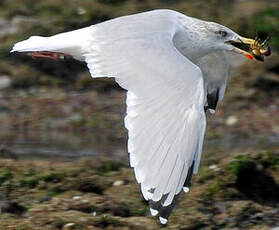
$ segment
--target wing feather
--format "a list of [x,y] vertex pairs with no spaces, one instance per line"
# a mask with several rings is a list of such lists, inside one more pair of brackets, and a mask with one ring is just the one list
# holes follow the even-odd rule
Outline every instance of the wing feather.
[[[147,29],[140,34],[133,34],[124,39],[116,38],[111,41],[102,38],[106,35],[99,26],[92,34],[92,40],[89,47],[84,50],[84,56],[93,77],[107,76],[114,77],[120,86],[127,90],[127,114],[125,118],[125,126],[129,131],[128,150],[130,158],[130,164],[134,168],[136,179],[141,184],[141,188],[144,198],[150,201],[150,206],[158,210],[162,218],[167,218],[175,204],[181,191],[187,176],[189,168],[195,163],[195,173],[200,160],[201,148],[205,130],[204,95],[203,80],[201,70],[180,53],[173,44],[173,37],[180,27],[174,23],[175,19],[171,16],[165,23],[163,27],[160,21],[158,22],[162,28],[153,33]],[[148,22],[142,25],[148,27]],[[105,29],[110,30],[107,24]],[[118,32],[114,30],[116,37]]]

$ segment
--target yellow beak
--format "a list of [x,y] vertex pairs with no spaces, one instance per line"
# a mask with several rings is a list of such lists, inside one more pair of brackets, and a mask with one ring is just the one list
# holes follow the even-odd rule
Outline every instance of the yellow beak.
[[[234,47],[233,50],[234,51],[245,56],[247,58],[253,60],[255,58],[254,55],[246,51],[236,47]],[[246,45],[249,45],[250,48],[250,45],[254,45],[258,43],[256,40],[248,38],[242,37],[240,37],[238,43],[242,43]]]
[[249,45],[253,44],[257,44],[258,42],[256,40],[248,38],[242,37],[240,38],[242,42]]

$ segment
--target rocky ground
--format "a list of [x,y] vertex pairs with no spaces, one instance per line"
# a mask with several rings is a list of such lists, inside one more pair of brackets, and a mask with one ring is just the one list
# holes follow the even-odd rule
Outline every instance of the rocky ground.
[[[1,160],[0,175],[1,206],[0,229],[28,230],[33,229],[125,229],[155,229],[162,228],[154,217],[150,216],[147,203],[143,200],[131,169],[126,165],[122,163],[100,158],[93,158],[66,162],[59,162],[52,160]],[[278,227],[279,219],[279,188],[278,184],[279,176],[279,161],[278,152],[256,152],[249,154],[243,154],[234,158],[228,157],[214,163],[207,159],[204,159],[200,172],[195,178],[190,193],[182,196],[179,205],[174,211],[165,229],[268,229]]]

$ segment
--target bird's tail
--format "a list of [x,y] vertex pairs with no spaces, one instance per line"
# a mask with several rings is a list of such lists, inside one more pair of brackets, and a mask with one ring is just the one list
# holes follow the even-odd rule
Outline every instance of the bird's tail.
[[87,39],[90,34],[90,27],[87,28],[59,34],[49,37],[33,36],[26,40],[16,43],[11,51],[12,52],[44,52],[44,51],[61,53],[65,54],[70,55],[79,60],[83,61],[84,59],[82,55],[82,50],[84,45],[88,39]]

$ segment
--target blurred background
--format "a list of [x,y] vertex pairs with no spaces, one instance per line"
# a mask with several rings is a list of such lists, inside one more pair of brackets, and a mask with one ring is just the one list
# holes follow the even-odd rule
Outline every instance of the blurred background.
[[140,193],[132,172],[128,165],[128,158],[126,146],[127,133],[123,125],[123,118],[125,114],[125,92],[110,79],[92,79],[84,63],[73,60],[62,60],[58,62],[50,60],[36,60],[26,55],[9,53],[14,43],[34,35],[47,36],[84,27],[120,16],[154,9],[165,8],[173,9],[192,16],[222,24],[247,37],[253,37],[259,34],[263,39],[270,34],[272,54],[264,63],[247,61],[242,56],[231,60],[231,75],[224,100],[220,104],[214,116],[208,115],[208,123],[200,172],[194,179],[191,192],[181,198],[180,206],[175,209],[166,229],[274,229],[279,228],[279,115],[279,0],[117,0],[0,0],[0,209],[0,229],[156,229],[160,227],[155,219],[149,216],[149,210]]

